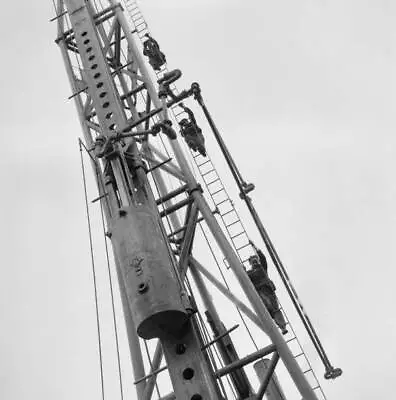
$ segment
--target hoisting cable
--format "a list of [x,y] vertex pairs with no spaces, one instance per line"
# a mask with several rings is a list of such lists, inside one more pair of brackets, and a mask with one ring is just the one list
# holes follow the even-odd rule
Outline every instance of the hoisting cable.
[[240,192],[241,199],[245,201],[253,219],[266,246],[268,252],[278,272],[301,320],[315,348],[325,367],[325,379],[334,379],[342,374],[341,368],[334,368],[331,364],[310,320],[305,312],[296,292],[282,263],[253,205],[251,198],[248,196],[244,186],[246,185],[219,132],[204,102],[198,85],[197,85],[194,97],[201,107],[213,132],[216,140],[222,152],[229,167]]
[[[120,353],[118,332],[117,325],[115,309],[114,297],[113,284],[111,273],[110,262],[107,241],[105,224],[104,219],[104,214],[102,201],[100,201],[100,206],[102,222],[103,234],[104,239],[106,256],[108,276],[109,278],[110,293],[112,310],[114,331],[116,348],[118,369],[120,390],[121,396],[121,400],[125,399],[124,398],[123,393],[123,385],[121,367]],[[96,170],[97,175],[100,173]],[[100,182],[99,178],[97,182]]]
[[95,264],[93,246],[92,234],[90,217],[89,210],[86,179],[85,170],[82,149],[81,140],[79,140],[79,144],[81,163],[84,191],[86,211],[88,228],[89,239],[91,259],[93,281],[96,316],[97,333],[98,341],[98,350],[100,366],[100,372],[101,388],[102,400],[105,400],[104,393],[104,385],[103,362],[101,334],[100,321],[98,301],[98,295]]

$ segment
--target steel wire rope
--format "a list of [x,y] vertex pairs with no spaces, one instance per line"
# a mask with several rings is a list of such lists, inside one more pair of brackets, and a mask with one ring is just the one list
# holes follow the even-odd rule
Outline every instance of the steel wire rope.
[[[113,317],[113,324],[115,332],[115,339],[117,355],[117,359],[119,375],[120,387],[121,399],[124,399],[123,392],[123,388],[121,367],[119,345],[118,329],[117,328],[115,308],[114,296],[112,276],[111,277],[110,261],[108,247],[106,239],[106,233],[104,213],[102,201],[100,201],[101,218],[102,224],[103,235],[105,246],[106,257],[107,263],[107,267],[109,278],[110,291]],[[98,184],[100,186],[98,189],[98,194],[105,193],[105,189],[100,175],[99,168],[96,160],[89,152],[89,151],[81,139],[80,138],[79,143],[84,149],[86,153],[90,158],[95,166],[95,171]]]
[[[109,280],[110,292],[112,309],[115,340],[117,356],[117,360],[119,376],[120,391],[121,395],[121,400],[125,399],[124,398],[123,391],[123,386],[121,366],[119,339],[117,327],[116,315],[115,310],[114,294],[113,287],[113,282],[111,274],[109,254],[108,249],[104,216],[102,201],[100,201],[101,218],[102,220],[103,235],[105,246],[107,265]],[[98,174],[98,169],[96,172],[99,179],[100,178]],[[103,187],[102,189],[103,193],[105,193]],[[98,183],[102,180],[98,179]]]
[[104,384],[103,361],[102,347],[101,336],[101,329],[99,309],[98,300],[98,295],[96,273],[94,254],[93,245],[91,224],[88,201],[87,188],[84,160],[83,157],[81,141],[80,140],[79,144],[81,163],[83,184],[84,190],[85,203],[87,218],[88,229],[90,249],[91,260],[93,281],[96,316],[97,333],[98,341],[98,350],[100,365],[100,376],[101,382],[102,400],[105,400]]

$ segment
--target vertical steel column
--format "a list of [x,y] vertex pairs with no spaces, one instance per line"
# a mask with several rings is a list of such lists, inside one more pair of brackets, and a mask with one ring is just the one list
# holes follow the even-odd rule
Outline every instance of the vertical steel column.
[[[125,291],[120,273],[120,268],[118,260],[115,254],[115,260],[117,276],[120,287],[124,318],[125,320],[130,352],[130,356],[133,366],[134,380],[136,381],[145,376],[144,364],[140,347],[139,339],[136,334],[136,330],[132,320],[129,308],[125,301]],[[93,141],[84,113],[84,108],[80,96],[74,96],[74,100],[83,134],[85,141],[89,148],[93,148]],[[78,91],[71,63],[66,46],[65,41],[60,41],[59,45],[71,88],[74,94]],[[102,196],[101,202],[103,207],[107,227],[111,222],[111,213],[107,198]],[[104,196],[104,191],[103,184],[100,180],[96,172],[97,167],[91,159],[91,163],[97,184],[99,195]],[[143,382],[136,385],[138,400],[142,399],[145,383]],[[58,19],[58,38],[64,31],[64,25],[63,18]],[[64,3],[60,0],[57,15],[61,14],[64,9],[63,7]]]

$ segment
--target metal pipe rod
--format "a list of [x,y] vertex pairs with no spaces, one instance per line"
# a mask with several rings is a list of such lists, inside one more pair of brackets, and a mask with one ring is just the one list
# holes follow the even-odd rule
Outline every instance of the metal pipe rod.
[[159,205],[186,191],[188,189],[188,185],[183,185],[173,191],[170,192],[160,198],[156,200],[156,204]]
[[171,214],[183,207],[191,203],[192,201],[193,200],[189,197],[185,199],[165,209],[161,212],[160,211],[160,216],[163,217]]
[[261,349],[243,358],[216,371],[216,376],[220,378],[221,377],[252,362],[260,358],[272,353],[276,350],[276,345],[272,344]]
[[203,350],[207,349],[209,347],[217,342],[224,337],[228,335],[233,331],[239,327],[239,324],[235,325],[223,333],[216,337],[212,340],[203,346],[202,349]]
[[152,377],[159,374],[161,372],[167,369],[169,367],[165,366],[161,368],[160,368],[141,378],[134,382],[135,385]]
[[[168,239],[171,240],[173,236],[174,236],[180,233],[185,231],[187,227],[187,225],[184,225],[184,226],[173,232],[168,235]],[[203,217],[199,217],[201,218],[198,218],[196,222],[198,223],[203,221]]]
[[153,171],[158,168],[162,167],[165,163],[166,164],[172,160],[172,158],[168,158],[168,159],[159,163],[155,165],[149,169],[148,168],[147,173],[149,173]]

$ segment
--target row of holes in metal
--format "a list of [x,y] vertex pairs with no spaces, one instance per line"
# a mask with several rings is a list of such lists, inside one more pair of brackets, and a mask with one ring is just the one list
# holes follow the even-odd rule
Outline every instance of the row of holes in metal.
[[[86,51],[87,53],[91,53],[93,49],[91,46],[88,46],[90,42],[90,38],[83,39],[83,43],[86,47],[87,45]],[[109,129],[114,130],[116,129],[116,125],[113,121],[108,121],[111,123],[108,126]],[[103,81],[100,81],[96,83],[96,87],[97,89],[101,89],[104,85]],[[105,116],[107,120],[110,120],[113,116],[113,112],[109,111]],[[107,96],[107,93],[104,89],[99,95],[100,98],[103,99]],[[96,72],[92,77],[96,80],[100,78],[101,74],[100,72]],[[101,105],[104,109],[108,108],[111,104],[107,101],[106,101]],[[90,54],[88,58],[89,61],[94,61],[96,56],[94,54]],[[91,70],[93,71],[98,68],[98,64],[94,63],[91,66]],[[88,32],[84,31],[81,35],[83,38],[87,36]]]

